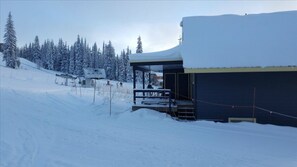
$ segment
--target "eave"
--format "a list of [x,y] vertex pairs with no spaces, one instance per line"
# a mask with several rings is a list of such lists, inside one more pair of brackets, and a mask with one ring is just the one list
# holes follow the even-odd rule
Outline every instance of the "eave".
[[247,67],[229,68],[186,68],[184,69],[185,73],[234,73],[251,72],[297,72],[297,66],[291,66],[286,67]]

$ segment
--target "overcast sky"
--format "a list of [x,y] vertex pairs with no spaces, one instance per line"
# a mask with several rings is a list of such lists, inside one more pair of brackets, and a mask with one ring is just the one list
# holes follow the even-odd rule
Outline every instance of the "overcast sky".
[[15,25],[15,29],[17,34],[17,45],[20,47],[27,43],[34,41],[35,36],[38,35],[41,43],[47,39],[53,39],[56,43],[60,37],[69,44],[73,44],[76,39],[78,34],[86,39],[90,46],[95,42],[102,48],[102,42],[111,40],[115,48],[117,53],[128,46],[135,52],[136,44],[138,35],[142,36],[143,48],[144,52],[158,51],[171,48],[177,45],[181,32],[180,22],[184,16],[235,14],[242,15],[246,13],[250,14],[292,10],[297,10],[297,0],[283,1],[262,1],[258,0],[252,1],[193,1],[129,1],[110,1],[90,0],[86,1],[80,0],[75,1],[59,0],[43,0],[39,1],[35,0],[0,0],[1,27],[1,42],[3,41],[4,27],[9,11],[11,11]]

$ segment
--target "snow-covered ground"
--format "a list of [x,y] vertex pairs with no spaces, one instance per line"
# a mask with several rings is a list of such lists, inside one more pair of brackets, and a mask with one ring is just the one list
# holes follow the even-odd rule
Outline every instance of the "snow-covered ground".
[[77,88],[55,84],[55,73],[50,71],[36,69],[36,65],[21,59],[22,64],[20,69],[15,70],[4,67],[4,62],[0,64],[0,86],[1,92],[0,107],[0,167],[70,167],[127,166],[207,166],[261,167],[265,166],[274,167],[284,166],[297,167],[297,128],[255,124],[251,123],[239,123],[229,124],[200,121],[194,122],[178,122],[163,114],[149,110],[139,110],[131,113],[132,96],[131,91],[132,86],[124,82],[124,87],[117,88],[115,84],[112,88],[112,100],[111,117],[109,113],[109,87],[105,85],[106,80],[99,83],[99,90],[96,94],[96,101],[93,105],[93,88]]

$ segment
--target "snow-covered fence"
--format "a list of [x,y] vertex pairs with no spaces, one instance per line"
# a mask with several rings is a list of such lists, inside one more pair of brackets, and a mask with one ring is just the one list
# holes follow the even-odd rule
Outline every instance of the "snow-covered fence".
[[98,83],[96,88],[97,94],[98,95],[104,97],[110,97],[110,92],[111,94],[112,99],[124,99],[131,100],[133,96],[133,92],[132,87],[122,86],[121,86],[118,84],[112,84],[111,89],[110,91],[110,85],[108,85],[105,83]]

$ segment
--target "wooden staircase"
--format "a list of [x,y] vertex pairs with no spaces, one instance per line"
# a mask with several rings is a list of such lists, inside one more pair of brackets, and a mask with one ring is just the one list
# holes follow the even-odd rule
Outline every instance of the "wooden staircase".
[[195,108],[193,102],[191,101],[178,101],[176,102],[177,106],[177,115],[176,115],[178,119],[183,120],[196,120],[195,112]]

